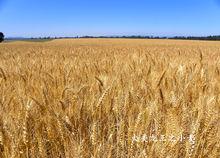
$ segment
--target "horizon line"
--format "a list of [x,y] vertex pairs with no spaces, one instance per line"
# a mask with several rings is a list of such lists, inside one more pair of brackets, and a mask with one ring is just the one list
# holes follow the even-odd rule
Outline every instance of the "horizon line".
[[215,37],[220,36],[220,34],[216,35],[84,35],[78,36],[80,35],[70,36],[34,36],[30,37],[26,36],[6,36],[5,39],[19,38],[22,39],[22,38],[25,39],[29,39],[46,38],[74,38],[91,37],[97,38],[102,37],[110,38],[119,37],[141,37],[145,38],[149,37],[153,38],[158,37],[163,38],[167,37],[165,38],[180,37]]

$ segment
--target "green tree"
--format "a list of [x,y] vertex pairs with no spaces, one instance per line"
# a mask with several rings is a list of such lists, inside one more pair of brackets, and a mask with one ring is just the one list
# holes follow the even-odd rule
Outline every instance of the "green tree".
[[0,34],[0,43],[4,41],[4,35],[1,31]]

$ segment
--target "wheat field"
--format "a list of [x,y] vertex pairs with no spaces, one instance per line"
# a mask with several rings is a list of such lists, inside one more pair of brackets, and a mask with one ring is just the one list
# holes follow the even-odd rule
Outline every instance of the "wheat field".
[[167,40],[106,39],[63,39],[46,42],[13,42],[0,44],[0,158],[7,158],[93,158],[172,158],[220,158],[220,42]]

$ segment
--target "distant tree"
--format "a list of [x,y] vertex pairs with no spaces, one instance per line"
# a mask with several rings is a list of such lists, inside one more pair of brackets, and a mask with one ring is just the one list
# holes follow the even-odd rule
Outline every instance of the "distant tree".
[[0,43],[4,41],[4,35],[1,31],[0,34]]

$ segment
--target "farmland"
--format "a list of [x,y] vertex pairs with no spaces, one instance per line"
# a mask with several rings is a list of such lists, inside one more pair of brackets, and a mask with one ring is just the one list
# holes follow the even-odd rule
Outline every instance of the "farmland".
[[28,42],[20,41],[0,44],[0,157],[16,158],[21,157],[44,157],[93,158],[132,157],[138,158],[151,157],[180,157],[186,158],[209,157],[216,158],[220,156],[220,42],[169,40],[119,39],[64,39],[45,42]]

